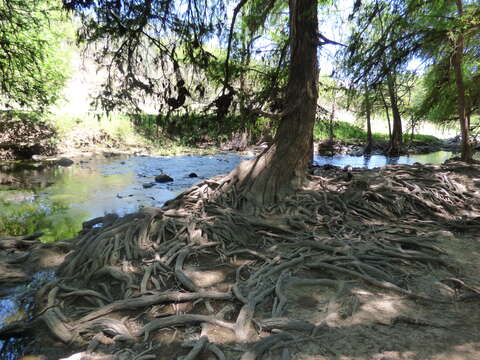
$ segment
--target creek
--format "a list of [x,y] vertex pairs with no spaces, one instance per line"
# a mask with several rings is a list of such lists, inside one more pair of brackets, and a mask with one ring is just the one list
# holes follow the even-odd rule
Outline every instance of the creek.
[[[121,215],[134,212],[144,206],[161,206],[184,190],[203,180],[231,171],[243,159],[237,154],[219,154],[205,156],[143,157],[84,159],[69,167],[47,166],[41,163],[20,163],[0,164],[0,236],[28,234],[39,232],[45,233],[41,241],[49,242],[71,238],[81,230],[84,221],[110,213]],[[0,287],[0,328],[12,321],[29,318],[32,312],[33,294],[45,281],[51,279],[53,275],[52,271],[37,273],[30,283],[11,288]],[[372,168],[393,164],[402,164],[427,163],[440,164],[452,156],[451,152],[440,151],[434,153],[391,158],[380,155],[364,156],[336,156],[332,157],[316,156],[315,161],[318,166],[329,164],[342,167],[346,166]],[[0,359],[17,359],[22,355],[24,347],[23,340],[5,342],[0,341]],[[154,177],[163,173],[172,177],[175,181],[164,183],[156,183]],[[193,172],[199,177],[189,177]]]

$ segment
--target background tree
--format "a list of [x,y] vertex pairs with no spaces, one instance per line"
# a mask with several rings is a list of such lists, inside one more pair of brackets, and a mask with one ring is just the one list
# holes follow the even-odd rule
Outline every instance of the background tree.
[[[467,2],[468,7],[464,11],[463,26],[466,30],[463,37],[463,51],[461,57],[461,75],[458,68],[454,69],[452,65],[452,51],[457,51],[457,49],[447,44],[441,49],[435,49],[436,61],[428,65],[423,80],[423,89],[421,100],[416,108],[417,116],[428,118],[433,122],[448,125],[458,122],[461,117],[459,111],[459,105],[465,108],[460,112],[466,116],[463,121],[465,129],[469,131],[476,129],[471,122],[474,115],[479,113],[480,101],[480,87],[479,83],[480,73],[478,65],[480,61],[479,49],[480,39],[480,33],[478,29],[478,18],[474,14],[476,10],[471,3]],[[460,79],[460,87],[464,89],[463,94],[463,105],[457,102],[459,83],[456,79]],[[452,32],[451,36],[452,42],[456,35]],[[470,151],[469,147],[463,151]]]
[[[214,103],[218,114],[225,114],[230,109],[235,92],[230,80],[229,61],[236,21],[231,21],[227,35],[224,31],[226,20],[226,9],[223,1],[208,1],[188,0],[179,7],[172,1],[147,1],[141,4],[135,1],[112,2],[107,0],[90,1],[64,0],[67,8],[80,11],[84,25],[80,39],[91,42],[101,40],[104,45],[99,57],[110,59],[108,71],[113,74],[123,69],[121,88],[126,97],[133,90],[140,90],[150,95],[162,96],[155,85],[154,76],[157,72],[146,73],[144,67],[146,55],[155,57],[148,63],[158,64],[158,68],[169,66],[179,70],[173,87],[167,85],[167,89],[176,90],[176,100],[181,100],[179,90],[187,85],[182,81],[176,53],[171,48],[181,48],[185,60],[201,69],[209,65],[211,55],[205,49],[208,41],[215,35],[227,46],[227,56],[224,87]],[[317,46],[330,42],[318,33],[317,1],[305,0],[289,0],[289,51],[290,55],[288,83],[282,100],[285,105],[282,111],[275,116],[279,119],[279,126],[272,146],[263,154],[256,159],[242,164],[231,175],[231,183],[243,193],[246,200],[261,204],[272,202],[293,191],[303,184],[311,155],[311,144],[318,92],[317,85],[318,77]],[[242,0],[234,7],[233,20],[247,1]],[[105,89],[105,99],[110,98],[112,86],[107,82]],[[271,8],[261,7],[268,14]],[[172,82],[163,77],[161,81]],[[138,70],[143,76],[137,75]],[[183,105],[177,102],[175,106]]]
[[71,26],[65,21],[65,15],[61,8],[61,3],[54,0],[0,0],[0,97],[5,108],[28,109],[44,109],[55,102],[59,97],[68,75],[68,54],[62,45],[71,39]]
[[443,0],[432,2],[427,2],[416,0],[392,0],[388,1],[374,0],[367,2],[363,2],[363,6],[356,9],[357,31],[352,35],[349,50],[351,66],[354,70],[354,79],[359,79],[369,74],[372,79],[386,78],[389,85],[390,103],[392,110],[394,122],[394,129],[392,135],[392,145],[395,145],[395,122],[398,122],[398,113],[395,109],[396,105],[392,89],[395,84],[394,76],[398,70],[403,68],[413,59],[420,59],[432,63],[446,56],[451,60],[451,69],[455,73],[457,118],[460,124],[462,136],[462,159],[469,162],[472,156],[469,141],[468,127],[465,114],[465,85],[463,79],[464,55],[466,42],[478,40],[480,3],[476,0],[466,1],[456,0],[455,2]]
[[[419,101],[415,108],[416,116],[421,118],[425,118],[437,124],[451,126],[457,122],[456,91],[456,85],[453,79],[454,75],[451,70],[449,59],[450,58],[446,57],[428,67],[422,79],[421,88],[419,95]],[[463,76],[465,85],[465,93],[466,107],[465,111],[468,125],[470,129],[475,127],[473,117],[479,114],[480,106],[480,73],[478,73],[477,62],[473,60],[466,60],[464,64]]]
[[348,41],[348,47],[344,53],[344,72],[352,82],[352,86],[360,85],[367,88],[374,88],[385,82],[393,120],[393,126],[390,138],[388,153],[395,156],[400,154],[403,140],[402,122],[399,104],[398,83],[398,76],[403,71],[408,56],[397,43],[397,39],[402,36],[401,18],[397,14],[398,10],[395,2],[372,1],[364,3],[356,12],[356,25]]

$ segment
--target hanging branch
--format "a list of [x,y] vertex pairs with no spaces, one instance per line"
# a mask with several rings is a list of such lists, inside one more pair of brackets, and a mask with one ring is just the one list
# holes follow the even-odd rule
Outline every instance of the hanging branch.
[[222,92],[224,95],[226,89],[228,88],[230,72],[229,69],[229,62],[232,44],[233,34],[235,24],[237,16],[242,7],[245,5],[248,0],[241,0],[234,9],[232,19],[231,25],[230,26],[228,42],[227,53],[225,64],[225,75],[224,86]]
[[347,45],[343,44],[327,38],[327,37],[320,33],[318,33],[318,41],[317,45],[320,46],[327,45],[325,44],[337,45],[345,47],[347,47]]

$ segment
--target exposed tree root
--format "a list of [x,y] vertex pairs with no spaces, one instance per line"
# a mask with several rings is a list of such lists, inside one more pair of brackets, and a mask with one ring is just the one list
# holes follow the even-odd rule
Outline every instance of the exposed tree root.
[[218,319],[212,316],[201,315],[193,314],[185,314],[183,315],[178,315],[170,316],[165,318],[154,320],[144,326],[144,328],[138,333],[139,337],[143,335],[146,341],[149,337],[150,333],[155,330],[178,325],[183,326],[187,324],[209,323],[223,327],[232,330],[234,329],[235,325],[231,323]]
[[[455,180],[458,163],[444,166],[395,166],[376,171],[354,171],[353,181],[342,181],[337,173],[311,177],[311,186],[267,208],[239,209],[241,189],[235,187],[231,176],[210,179],[186,191],[162,209],[148,208],[122,218],[110,217],[108,221],[96,220],[88,224],[79,236],[71,241],[74,249],[57,272],[59,279],[42,289],[46,295],[46,304],[39,304],[43,319],[53,334],[64,342],[84,346],[90,341],[94,348],[97,334],[111,338],[116,344],[154,341],[159,330],[169,327],[209,324],[226,329],[245,350],[240,360],[260,359],[266,351],[285,340],[297,341],[296,333],[312,334],[325,325],[282,317],[289,301],[284,288],[291,285],[317,285],[338,288],[353,281],[359,281],[421,301],[452,302],[454,298],[445,296],[433,299],[430,294],[407,288],[405,282],[433,266],[452,272],[452,277],[444,281],[478,296],[480,290],[458,278],[448,254],[436,244],[438,238],[445,235],[445,229],[469,231],[480,227],[480,194]],[[183,359],[196,359],[203,351],[210,351],[219,359],[226,359],[221,344],[209,343],[207,330],[187,345],[191,350]],[[204,288],[198,280],[206,266],[207,270],[230,267],[235,279]],[[152,308],[165,304],[177,304],[191,302],[188,315],[179,313],[157,318]],[[228,304],[230,318],[225,320],[214,313]],[[291,349],[278,347],[278,358],[288,358]],[[102,228],[91,228],[95,222],[104,223]],[[319,269],[322,278],[313,277]],[[149,353],[136,356],[148,358]]]

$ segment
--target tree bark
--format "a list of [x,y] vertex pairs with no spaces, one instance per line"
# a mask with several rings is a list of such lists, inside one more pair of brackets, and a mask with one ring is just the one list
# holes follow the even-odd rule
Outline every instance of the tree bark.
[[391,129],[391,125],[389,113],[389,108],[384,95],[382,89],[380,89],[380,95],[382,99],[382,101],[384,105],[386,116],[387,120],[388,128],[389,141],[391,141],[392,133]]
[[329,119],[329,142],[332,143],[333,143],[334,139],[334,124],[336,108],[336,90],[333,90],[333,94],[332,107]]
[[396,156],[400,155],[401,151],[402,141],[402,125],[400,112],[398,106],[396,93],[394,79],[391,73],[388,73],[387,78],[387,83],[391,104],[393,119],[393,126],[392,135],[390,140],[390,144],[388,152],[390,156]]
[[372,151],[373,143],[371,125],[371,107],[369,90],[367,86],[365,86],[365,110],[366,114],[367,136],[367,143],[365,148],[364,151],[365,154],[370,154]]
[[318,66],[317,55],[318,33],[317,0],[289,0],[291,60],[286,95],[286,105],[272,146],[264,153],[255,159],[242,162],[230,175],[233,185],[240,191],[243,200],[256,205],[263,205],[276,202],[305,184],[306,180],[306,171],[311,157],[311,141],[313,132],[318,94]]
[[[468,162],[472,162],[472,152],[469,139],[469,134],[468,119],[466,115],[465,84],[464,83],[462,69],[464,45],[464,35],[460,32],[457,37],[454,46],[453,65],[455,74],[457,93],[457,107],[462,139],[461,154],[461,159]],[[456,0],[458,17],[463,17],[463,5],[462,0]]]

